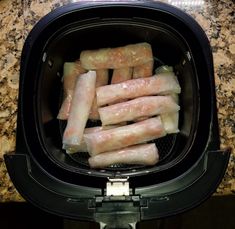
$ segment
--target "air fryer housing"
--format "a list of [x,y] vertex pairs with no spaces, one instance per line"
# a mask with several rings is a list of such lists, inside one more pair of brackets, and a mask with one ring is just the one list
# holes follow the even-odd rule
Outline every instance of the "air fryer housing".
[[[139,1],[135,2],[119,2],[73,3],[57,9],[47,15],[38,22],[26,39],[22,53],[18,113],[16,151],[15,155],[5,155],[5,160],[9,174],[14,184],[23,197],[37,206],[45,210],[64,217],[75,219],[100,222],[108,228],[120,227],[125,228],[141,220],[156,219],[176,214],[197,206],[214,192],[224,175],[229,159],[229,152],[219,150],[219,141],[212,55],[209,42],[204,32],[194,19],[178,9],[163,3]],[[87,163],[87,153],[69,156],[62,149],[62,134],[65,123],[56,119],[63,93],[61,80],[64,61],[75,61],[82,50],[106,47],[115,47],[144,41],[151,44],[156,61],[155,67],[162,63],[173,66],[182,89],[180,96],[180,116],[179,125],[180,133],[168,136],[155,141],[160,153],[160,162],[152,167],[118,165],[100,170],[90,169]],[[111,185],[122,191],[126,190],[127,194],[106,195]]]

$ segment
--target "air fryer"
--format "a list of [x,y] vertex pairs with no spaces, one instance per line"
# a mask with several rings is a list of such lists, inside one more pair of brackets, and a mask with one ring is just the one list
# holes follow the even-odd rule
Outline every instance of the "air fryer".
[[[124,228],[135,227],[135,223],[143,220],[156,219],[177,214],[197,206],[213,193],[221,181],[226,169],[229,158],[229,153],[220,149],[217,120],[213,65],[212,56],[209,42],[204,32],[194,19],[178,9],[163,3],[138,1],[125,2],[91,2],[69,4],[50,13],[40,20],[27,37],[22,51],[18,113],[16,152],[12,155],[5,155],[5,160],[9,174],[16,188],[26,200],[44,210],[64,217],[73,219],[99,222],[103,228]],[[101,169],[91,169],[88,164],[88,153],[69,155],[62,149],[62,135],[66,123],[56,118],[62,101],[63,89],[61,80],[64,62],[76,60],[82,50],[106,47],[115,47],[139,42],[147,42],[151,44],[155,60],[155,67],[165,64],[172,66],[177,76],[182,89],[180,97],[179,133],[170,135],[154,141],[159,150],[160,160],[155,166],[124,165],[120,164]],[[88,126],[95,125],[91,121]]]

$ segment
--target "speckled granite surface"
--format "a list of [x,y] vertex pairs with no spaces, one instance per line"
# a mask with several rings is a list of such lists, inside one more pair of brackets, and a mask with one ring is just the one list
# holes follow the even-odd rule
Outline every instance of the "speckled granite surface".
[[[0,202],[9,201],[19,201],[23,200],[13,186],[8,176],[3,159],[3,154],[14,151],[17,108],[17,100],[19,76],[19,62],[23,43],[28,32],[39,19],[50,11],[59,6],[73,1],[51,0],[1,0],[0,3],[0,95]],[[217,194],[227,195],[235,191],[235,101],[235,29],[235,4],[233,0],[223,0],[219,1],[213,0],[189,0],[185,1],[165,0],[161,1],[176,5],[194,17],[204,29],[210,40],[213,51],[215,74],[218,113],[221,141],[221,148],[232,147],[232,153],[228,169],[222,183],[217,190]]]

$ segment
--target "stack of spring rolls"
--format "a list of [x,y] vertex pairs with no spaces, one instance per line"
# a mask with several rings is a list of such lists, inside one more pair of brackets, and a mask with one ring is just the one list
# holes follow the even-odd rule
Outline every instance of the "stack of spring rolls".
[[[81,52],[79,60],[72,63],[64,63],[63,86],[64,84],[64,99],[58,115],[58,119],[67,120],[67,124],[63,136],[63,148],[67,153],[88,152],[90,156],[89,161],[90,167],[95,168],[103,168],[118,163],[130,164],[153,165],[157,163],[159,159],[158,149],[154,143],[149,143],[149,141],[163,137],[167,134],[178,133],[178,113],[180,109],[178,102],[178,95],[181,91],[180,85],[171,67],[168,72],[164,68],[158,69],[157,74],[153,75],[153,56],[150,44],[146,43],[138,43],[115,48],[106,48],[95,50],[86,50]],[[90,128],[86,128],[88,119],[95,120],[101,120],[102,126],[98,126]],[[112,70],[112,77],[109,81],[109,74],[111,68]]]

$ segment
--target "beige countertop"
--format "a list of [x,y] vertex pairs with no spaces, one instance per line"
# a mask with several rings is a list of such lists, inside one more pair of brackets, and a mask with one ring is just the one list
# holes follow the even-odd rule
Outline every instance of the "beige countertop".
[[[41,17],[59,6],[73,1],[59,0],[27,0],[23,1],[19,0],[1,0],[0,3],[0,96],[0,202],[11,201],[21,201],[22,197],[18,194],[10,180],[5,167],[3,156],[5,153],[14,151],[15,147],[15,140],[17,113],[17,100],[18,94],[19,72],[20,57],[23,44],[25,38],[32,27]],[[230,194],[235,191],[235,98],[235,16],[235,4],[233,0],[185,0],[181,1],[171,0],[162,0],[161,2],[169,3],[178,7],[190,14],[202,27],[210,40],[213,52],[216,87],[217,102],[221,144],[222,149],[230,146],[232,150],[230,161],[225,177],[217,190],[216,194],[223,195]]]

